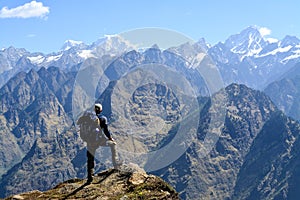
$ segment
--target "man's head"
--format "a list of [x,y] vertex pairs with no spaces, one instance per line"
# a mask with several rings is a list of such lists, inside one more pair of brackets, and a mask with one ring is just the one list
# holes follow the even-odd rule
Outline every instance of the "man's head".
[[95,109],[96,114],[100,114],[102,111],[102,105],[100,103],[96,103],[95,106],[94,111]]

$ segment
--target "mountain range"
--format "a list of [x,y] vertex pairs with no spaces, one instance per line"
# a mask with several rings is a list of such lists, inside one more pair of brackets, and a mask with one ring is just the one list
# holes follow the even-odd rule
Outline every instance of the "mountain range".
[[0,51],[0,86],[6,83],[9,79],[15,75],[20,72],[26,72],[31,69],[35,69],[37,70],[42,67],[47,68],[51,66],[59,67],[61,69],[68,71],[74,71],[78,70],[78,65],[88,58],[100,58],[105,55],[115,56],[120,54],[123,52],[133,49],[132,46],[125,41],[120,37],[116,36],[112,37],[108,36],[106,38],[102,38],[90,45],[87,45],[81,42],[69,40],[67,40],[60,51],[55,53],[46,54],[46,55],[40,52],[31,53],[23,49],[17,49],[13,47],[5,48]]
[[[299,130],[300,109],[298,104],[300,40],[292,36],[287,36],[281,40],[265,38],[256,26],[251,26],[237,34],[231,36],[225,41],[212,46],[201,39],[195,43],[187,43],[162,51],[155,45],[142,51],[119,36],[107,36],[90,45],[70,40],[65,43],[59,52],[50,54],[34,53],[12,47],[0,51],[0,97],[1,101],[0,114],[1,131],[0,140],[1,155],[0,162],[0,193],[3,197],[31,190],[47,190],[62,182],[75,177],[85,178],[85,145],[79,136],[78,131],[74,125],[74,106],[89,103],[88,96],[92,94],[104,105],[104,113],[110,122],[109,126],[120,146],[121,157],[126,161],[133,160],[172,185],[179,193],[181,199],[295,199],[299,194],[297,187],[299,181]],[[97,171],[101,171],[111,166],[110,160],[102,156],[110,153],[104,148],[98,150]],[[172,161],[160,168],[153,168],[153,163],[167,162],[175,148],[182,153]],[[214,83],[220,80],[212,74],[217,70],[224,82],[213,90],[210,81]],[[215,142],[204,156],[206,137],[212,133],[211,142]],[[144,158],[144,152],[154,152],[166,148],[165,152]],[[90,80],[100,80],[100,84],[89,84],[85,77],[91,77]],[[209,71],[203,71],[201,66],[210,66]],[[208,74],[212,76],[212,80],[200,76]],[[93,87],[94,91],[85,90],[87,86]],[[74,99],[75,92],[81,96]],[[93,74],[102,75],[94,79]]]
[[225,83],[232,83],[232,82],[245,84],[250,87],[262,90],[270,83],[279,78],[282,74],[286,72],[297,63],[299,62],[300,54],[300,40],[293,36],[287,36],[280,40],[269,40],[263,37],[256,27],[248,27],[240,33],[229,37],[224,43],[219,43],[208,50],[209,54],[218,65]]
[[[270,83],[277,79],[300,61],[300,40],[294,36],[287,36],[280,40],[267,38],[260,33],[259,27],[253,26],[249,26],[238,34],[232,35],[224,42],[220,42],[212,46],[206,42],[203,38],[193,44],[181,46],[180,56],[184,51],[188,52],[195,51],[205,51],[219,68],[225,85],[232,83],[238,83],[245,84],[252,88],[262,90]],[[135,46],[120,36],[116,35],[103,37],[97,41],[89,45],[83,43],[78,41],[67,40],[59,52],[50,54],[36,53],[31,53],[23,49],[18,49],[11,47],[0,50],[0,80],[2,85],[13,76],[20,71],[27,71],[33,68],[37,69],[43,67],[55,66],[65,70],[77,70],[79,64],[88,58],[100,58],[105,55],[116,56],[120,55],[125,52],[135,49]]]

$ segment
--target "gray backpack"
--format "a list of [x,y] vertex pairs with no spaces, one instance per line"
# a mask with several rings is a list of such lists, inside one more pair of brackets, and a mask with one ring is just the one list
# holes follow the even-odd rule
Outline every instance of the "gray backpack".
[[80,135],[81,139],[89,144],[96,145],[100,145],[101,141],[103,138],[103,136],[102,131],[100,127],[100,123],[99,119],[95,113],[90,111],[86,111],[78,120],[76,124],[80,126]]

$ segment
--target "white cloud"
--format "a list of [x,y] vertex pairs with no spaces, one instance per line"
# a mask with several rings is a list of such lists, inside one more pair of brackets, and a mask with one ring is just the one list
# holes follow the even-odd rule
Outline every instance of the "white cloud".
[[44,6],[42,2],[30,1],[32,2],[28,3],[24,4],[24,5],[9,9],[10,8],[4,7],[0,10],[0,18],[30,18],[35,17],[46,18],[47,14],[49,14],[49,7]]
[[259,28],[259,31],[262,36],[263,37],[271,34],[271,30],[266,27],[263,27]]
[[26,36],[26,37],[31,38],[36,37],[36,35],[34,34],[29,34],[27,35]]

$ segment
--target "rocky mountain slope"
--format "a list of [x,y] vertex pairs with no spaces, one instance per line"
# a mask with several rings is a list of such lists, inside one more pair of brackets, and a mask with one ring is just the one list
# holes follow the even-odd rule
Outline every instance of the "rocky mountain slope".
[[294,188],[300,179],[296,168],[299,157],[297,145],[299,141],[300,125],[295,121],[288,118],[278,110],[268,97],[262,93],[248,88],[246,86],[233,84],[227,87],[226,90],[228,97],[227,112],[224,125],[217,143],[208,155],[203,158],[201,148],[203,140],[208,132],[206,131],[211,113],[204,110],[202,112],[199,124],[198,138],[178,160],[165,168],[154,172],[172,184],[181,195],[182,199],[277,199],[294,199],[295,195],[298,194]]
[[61,182],[77,174],[72,164],[72,160],[84,146],[72,124],[70,113],[71,98],[70,93],[72,89],[74,78],[74,73],[64,73],[57,68],[53,67],[49,67],[48,69],[42,68],[39,71],[31,70],[27,73],[21,72],[13,78],[4,86],[0,89],[1,105],[0,112],[3,128],[0,136],[2,157],[1,155],[1,183],[0,192],[2,196],[10,194],[14,192],[21,192],[26,189],[47,189],[55,184],[59,181]]
[[175,199],[179,199],[178,193],[167,183],[160,178],[153,175],[146,174],[144,171],[136,167],[122,166],[122,168],[118,170],[111,169],[103,171],[95,176],[93,182],[89,184],[86,180],[78,179],[72,179],[59,184],[50,190],[43,192],[36,190],[16,195],[6,198],[7,200],[14,199],[22,199],[26,200],[33,199],[117,199]]
[[288,118],[282,113],[278,112],[266,123],[260,133],[256,138],[242,166],[237,179],[234,191],[233,199],[297,199],[299,196],[299,192],[298,188],[300,179],[299,174],[299,141],[300,125],[292,119]]
[[[1,117],[1,121],[3,129],[0,139],[3,156],[1,156],[1,174],[17,163],[21,161],[24,156],[30,151],[37,138],[55,138],[57,134],[64,132],[66,128],[71,124],[71,120],[67,113],[70,112],[71,107],[70,106],[71,101],[69,93],[72,88],[72,80],[74,80],[74,74],[66,74],[53,67],[47,68],[49,69],[42,68],[38,71],[32,70],[27,73],[21,72],[13,78],[4,86],[0,90],[1,105],[0,109]],[[6,149],[11,149],[7,153]]]
[[[161,169],[151,172],[159,176],[175,187],[182,199],[219,199],[249,197],[254,194],[257,198],[272,197],[283,195],[289,197],[297,194],[294,185],[299,181],[297,177],[297,151],[298,137],[300,130],[298,123],[284,116],[264,93],[250,89],[244,85],[233,84],[212,96],[226,100],[226,115],[218,134],[219,138],[209,153],[203,157],[203,141],[210,130],[209,125],[215,109],[219,111],[217,103],[212,111],[212,101],[206,98],[200,97],[201,106],[199,122],[196,138],[192,140],[186,151],[174,162]],[[1,180],[1,194],[7,196],[27,190],[46,190],[73,177],[85,177],[85,148],[76,131],[68,122],[66,111],[66,98],[56,98],[59,93],[54,88],[55,83],[63,74],[47,83],[46,79],[40,79],[41,74],[53,73],[61,74],[57,68],[49,68],[48,70],[42,69],[38,72],[32,71],[19,77],[2,88],[4,103],[2,109],[3,122],[17,132],[7,130],[6,135],[12,138],[17,148],[16,152],[21,152],[19,162],[7,171]],[[175,105],[184,102],[189,106],[188,100],[184,100],[184,96],[180,96],[171,89],[161,84],[147,84],[137,88],[133,95],[130,103],[134,109],[130,110],[135,123],[138,127],[147,126],[148,121],[144,118],[149,111],[149,105],[161,103],[160,109],[150,109],[156,116],[166,120],[166,127],[175,126],[182,114]],[[172,140],[173,128],[166,135],[163,130],[157,134],[136,135],[135,142],[128,139],[130,135],[120,132],[120,123],[108,110],[107,114],[111,121],[110,126],[122,149],[127,151],[151,151],[166,145]],[[42,121],[27,121],[28,129],[22,131],[19,135],[10,133],[20,133],[20,129],[16,128],[22,120],[18,114],[7,114],[14,111],[15,107],[7,108],[11,106],[8,100],[16,102],[15,106],[20,108],[19,112],[26,116],[35,116],[42,117]],[[112,101],[113,89],[119,84],[111,84],[100,98],[104,105],[111,105]],[[34,98],[21,98],[9,91],[23,91],[27,88],[36,89]],[[31,104],[44,105],[39,107],[34,106],[37,110],[22,107],[22,100],[27,101]],[[37,91],[41,84],[48,90],[47,98]],[[109,165],[97,160],[97,170],[105,168]],[[143,96],[144,105],[138,108],[138,103]],[[159,160],[159,156],[150,159],[152,164]],[[252,180],[250,188],[244,180]],[[259,170],[256,166],[263,166],[264,171]],[[36,84],[26,86],[34,80]],[[169,115],[164,115],[164,109]],[[264,155],[257,152],[264,151]],[[160,157],[169,155],[161,154]],[[34,136],[30,141],[30,135]],[[150,126],[154,131],[155,127]],[[2,142],[7,138],[3,137]],[[19,84],[15,84],[17,80]],[[27,94],[23,92],[19,94]],[[43,106],[47,105],[47,109]]]
[[[210,102],[208,102],[201,112],[198,131],[197,132],[197,139],[180,159],[175,162],[166,168],[158,171],[154,174],[161,174],[163,178],[171,183],[175,184],[175,187],[181,194],[184,199],[224,199],[229,198],[233,191],[238,173],[250,148],[254,139],[270,116],[276,109],[269,99],[265,95],[260,92],[252,90],[243,85],[238,85],[234,84],[227,87],[225,93],[221,93],[223,98],[227,98],[226,109],[226,115],[222,126],[219,132],[219,137],[216,143],[211,150],[206,156],[202,156],[204,149],[202,148],[205,137],[209,133],[208,129],[213,111],[210,110]],[[216,110],[220,110],[217,105]]]
[[280,109],[289,116],[290,116],[298,120],[300,120],[300,104],[299,106],[300,98],[300,72],[299,70],[300,64],[298,63],[286,73],[280,77],[280,79],[269,84],[264,90],[264,92],[268,95],[269,95],[272,100],[278,107]]

